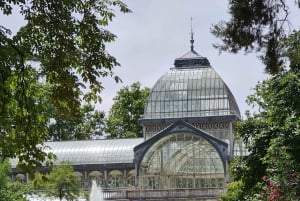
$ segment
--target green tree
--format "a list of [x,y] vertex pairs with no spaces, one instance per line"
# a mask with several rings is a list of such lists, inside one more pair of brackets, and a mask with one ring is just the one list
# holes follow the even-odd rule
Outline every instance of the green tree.
[[[6,93],[0,95],[0,105],[2,106],[0,110],[0,156],[4,158],[12,158],[19,157],[19,167],[24,169],[25,171],[32,172],[36,167],[40,166],[42,161],[46,159],[52,159],[55,157],[50,153],[46,153],[43,146],[35,146],[38,144],[42,144],[43,139],[48,135],[46,127],[51,116],[49,111],[48,102],[49,93],[45,84],[38,82],[39,77],[37,71],[33,68],[27,70],[24,76],[24,81],[20,80],[17,72],[12,72],[10,76],[6,79],[5,86]],[[19,88],[19,84],[27,86],[23,89]],[[27,95],[27,99],[23,97]],[[48,160],[47,164],[51,163]]]
[[[222,21],[212,27],[212,33],[222,40],[223,44],[216,44],[215,47],[219,48],[220,51],[229,51],[236,54],[238,51],[243,50],[246,52],[256,51],[261,52],[260,57],[266,66],[266,72],[273,74],[278,73],[283,62],[284,61],[282,57],[283,49],[279,44],[281,39],[289,35],[291,28],[289,17],[291,10],[287,4],[292,2],[291,1],[279,0],[229,0],[229,13],[231,17],[229,21]],[[300,8],[300,0],[294,0],[294,3]]]
[[10,174],[11,168],[9,164],[8,160],[2,160],[1,158],[0,163],[0,201],[6,201],[10,200],[19,201],[24,201],[28,200],[23,196],[30,193],[29,189],[30,190],[29,186],[25,185],[18,182],[12,182],[10,178]]
[[47,181],[45,185],[46,193],[47,195],[55,197],[58,197],[60,200],[65,199],[68,201],[71,201],[79,197],[81,192],[79,183],[79,179],[74,173],[73,168],[68,162],[64,162],[59,165],[60,166],[55,166],[47,177]]
[[[82,98],[87,102],[100,101],[100,93],[103,88],[100,78],[110,76],[117,82],[121,79],[114,74],[114,68],[120,64],[106,51],[105,44],[113,41],[117,37],[104,28],[115,17],[114,9],[119,9],[125,13],[130,11],[125,4],[118,0],[104,1],[92,1],[70,0],[63,1],[49,0],[30,1],[18,0],[2,0],[0,4],[0,11],[5,15],[10,15],[14,12],[24,19],[25,25],[13,36],[10,30],[0,24],[0,154],[4,157],[18,157],[20,161],[20,166],[27,171],[35,169],[43,161],[52,156],[45,153],[42,143],[47,133],[46,126],[49,122],[49,118],[47,104],[54,108],[55,117],[62,120],[71,119],[79,115]],[[41,90],[40,83],[47,85],[47,91]]]
[[222,195],[221,198],[224,201],[231,201],[236,200],[236,201],[240,200],[240,196],[242,193],[242,182],[240,181],[234,181],[236,182],[232,182],[227,185],[227,194]]
[[110,138],[123,138],[138,137],[142,137],[143,133],[142,128],[138,123],[139,118],[143,115],[146,102],[150,92],[150,89],[146,87],[142,89],[140,83],[136,82],[129,86],[131,87],[126,86],[119,90],[116,97],[113,98],[114,102],[109,112],[108,116],[105,130],[109,135]]
[[80,115],[78,117],[66,120],[67,119],[57,119],[53,118],[53,120],[48,127],[49,133],[47,137],[48,140],[60,141],[61,140],[82,140],[89,139],[96,135],[98,136],[103,134],[105,113],[101,111],[96,110],[94,106],[90,104],[86,104],[81,107],[80,111]]
[[235,159],[230,165],[230,170],[232,178],[236,181],[241,182],[243,191],[237,192],[240,200],[296,200],[300,199],[300,179],[299,175],[300,169],[300,157],[299,153],[300,149],[299,145],[300,141],[300,76],[300,32],[295,32],[286,39],[282,41],[282,47],[285,51],[284,54],[288,59],[290,64],[288,69],[282,68],[277,74],[257,85],[255,89],[255,94],[248,97],[249,103],[258,107],[258,112],[251,114],[247,113],[247,119],[241,122],[238,127],[238,133],[249,150],[250,155]]
[[78,134],[76,135],[76,139],[90,139],[94,136],[99,136],[103,135],[104,131],[105,121],[105,112],[96,110],[94,106],[90,104],[86,104],[82,107],[82,111],[84,115],[83,118],[82,122],[77,126]]
[[34,176],[29,180],[29,184],[34,191],[37,191],[34,193],[37,194],[36,192],[39,191],[43,191],[47,190],[45,188],[45,182],[47,182],[47,176],[39,172],[35,172]]
[[77,118],[67,119],[53,119],[51,122],[48,127],[49,133],[45,140],[56,141],[72,140],[76,139],[76,135],[77,131],[76,129],[77,125],[81,123],[82,118],[81,114],[80,116],[79,114]]

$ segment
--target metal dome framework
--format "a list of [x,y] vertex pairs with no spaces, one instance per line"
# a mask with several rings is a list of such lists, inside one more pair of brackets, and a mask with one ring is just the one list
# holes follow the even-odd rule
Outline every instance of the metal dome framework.
[[230,90],[213,68],[209,66],[196,67],[198,66],[190,68],[172,68],[158,80],[152,90],[149,98],[147,104],[144,115],[144,119],[178,118],[187,117],[223,116],[224,115],[236,115],[240,118],[240,113],[236,102]]

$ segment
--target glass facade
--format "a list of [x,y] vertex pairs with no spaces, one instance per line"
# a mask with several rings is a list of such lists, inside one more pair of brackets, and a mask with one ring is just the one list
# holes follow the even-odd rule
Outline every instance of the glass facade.
[[163,138],[157,142],[151,147],[151,151],[148,151],[144,157],[141,164],[139,181],[140,183],[140,187],[144,189],[158,189],[181,188],[219,187],[223,187],[224,175],[224,167],[221,158],[213,146],[204,139],[198,136],[196,136],[190,133],[176,133]]
[[158,136],[179,120],[183,120],[193,126],[197,131],[173,133],[170,135],[162,137],[153,144],[143,157],[138,171],[139,175],[139,186],[144,189],[183,189],[194,188],[198,189],[207,188],[224,188],[227,166],[223,164],[220,152],[206,140],[193,132],[205,132],[206,134],[224,142],[228,145],[226,155],[232,157],[239,152],[242,156],[242,146],[239,140],[234,141],[234,134],[236,123],[241,118],[239,109],[234,97],[228,87],[212,67],[211,68],[208,59],[199,55],[192,50],[183,56],[175,60],[175,66],[160,77],[152,89],[145,110],[144,115],[141,121],[144,128],[145,140],[150,140]]
[[160,78],[152,89],[151,94],[148,100],[144,116],[145,119],[179,118],[184,117],[197,117],[214,116],[235,115],[240,116],[240,112],[233,96],[229,89],[213,68],[205,66],[207,67],[189,68],[172,68]]

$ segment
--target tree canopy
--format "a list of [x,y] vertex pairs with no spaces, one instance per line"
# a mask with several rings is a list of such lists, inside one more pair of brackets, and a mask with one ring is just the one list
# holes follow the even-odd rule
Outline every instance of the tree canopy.
[[[27,194],[28,194],[30,189],[28,185],[22,184],[19,182],[15,182],[11,181],[10,174],[11,168],[9,164],[8,160],[5,160],[0,162],[0,201],[6,201],[10,200],[19,201],[24,201],[28,200],[23,196]],[[0,160],[2,160],[2,158],[0,158]]]
[[55,166],[47,177],[47,181],[45,184],[46,194],[50,196],[57,197],[61,200],[66,199],[64,200],[71,201],[79,197],[81,192],[80,187],[80,183],[79,179],[75,174],[72,165],[67,162],[64,162],[58,166]]
[[118,91],[116,97],[113,98],[114,102],[109,112],[107,120],[106,125],[105,131],[108,133],[110,138],[120,138],[139,137],[143,137],[143,132],[142,127],[138,124],[138,120],[140,119],[144,112],[145,105],[150,92],[150,88],[146,87],[142,89],[140,83],[136,82],[129,86],[124,87]]
[[80,114],[78,117],[70,119],[61,119],[53,117],[53,121],[48,125],[48,129],[49,133],[45,140],[57,141],[68,140],[83,140],[90,139],[96,136],[100,136],[104,133],[105,119],[105,113],[96,109],[94,105],[88,104],[83,104],[80,109]]
[[[52,156],[44,152],[44,147],[40,146],[48,133],[46,128],[53,114],[61,120],[76,118],[80,113],[80,107],[82,100],[87,102],[96,101],[101,101],[100,93],[103,88],[101,80],[102,77],[110,76],[117,82],[121,81],[119,77],[114,74],[114,68],[119,65],[116,59],[106,51],[105,45],[117,37],[105,28],[115,16],[115,8],[125,13],[130,12],[126,4],[118,0],[100,1],[94,1],[68,0],[64,1],[48,0],[31,1],[19,0],[1,0],[0,5],[0,10],[4,15],[19,14],[26,23],[14,36],[8,28],[0,24],[0,156],[9,158],[20,157],[20,166],[29,171],[42,164],[40,162]],[[50,112],[47,104],[53,108]]]
[[246,120],[242,121],[238,126],[237,132],[249,151],[249,155],[237,158],[230,163],[230,172],[234,182],[230,184],[226,194],[221,199],[225,201],[242,200],[252,201],[265,200],[272,201],[299,200],[300,196],[300,162],[299,151],[300,99],[300,34],[299,30],[295,30],[289,19],[291,10],[290,6],[300,7],[300,0],[291,1],[279,0],[270,1],[266,0],[229,0],[229,13],[231,17],[227,22],[223,21],[212,27],[212,33],[222,40],[222,44],[214,44],[221,51],[236,53],[242,50],[247,53],[257,51],[265,66],[265,70],[271,75],[269,79],[257,84],[254,94],[249,96],[247,100],[250,105],[258,108],[257,112],[246,112]]
[[[212,27],[212,33],[222,40],[223,44],[215,44],[215,47],[219,48],[220,51],[229,51],[235,53],[241,50],[247,52],[254,51],[261,52],[260,57],[266,66],[266,72],[273,74],[278,73],[284,60],[282,55],[284,51],[280,45],[280,40],[290,34],[292,27],[289,19],[290,9],[288,3],[292,3],[290,1],[282,0],[275,0],[271,1],[267,0],[229,0],[229,13],[231,17],[229,21],[222,21]],[[295,6],[300,7],[300,0],[294,0]]]
[[[247,114],[247,118],[239,124],[237,132],[245,144],[249,152],[248,156],[238,158],[231,162],[230,167],[231,177],[240,185],[239,189],[230,189],[223,200],[252,200],[275,200],[279,201],[288,200],[299,200],[300,196],[300,157],[299,153],[300,149],[299,145],[300,141],[300,62],[300,32],[295,32],[281,42],[284,54],[289,60],[289,67],[283,68],[275,75],[268,79],[258,84],[255,89],[255,94],[248,97],[249,103],[258,107],[258,112]],[[229,198],[234,194],[234,199]]]

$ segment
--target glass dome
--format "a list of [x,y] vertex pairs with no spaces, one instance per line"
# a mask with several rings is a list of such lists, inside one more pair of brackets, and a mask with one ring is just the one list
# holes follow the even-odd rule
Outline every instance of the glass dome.
[[159,79],[153,87],[147,103],[144,115],[144,119],[158,119],[171,118],[194,117],[223,116],[226,115],[237,115],[240,119],[240,112],[237,104],[230,90],[224,82],[211,66],[206,58],[201,56],[192,50],[181,57],[175,60],[175,68],[172,68]]

